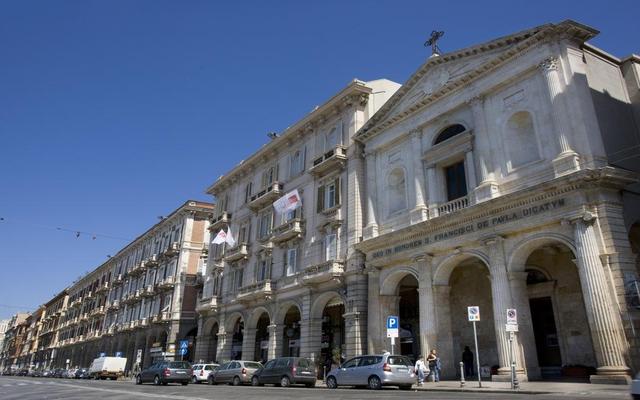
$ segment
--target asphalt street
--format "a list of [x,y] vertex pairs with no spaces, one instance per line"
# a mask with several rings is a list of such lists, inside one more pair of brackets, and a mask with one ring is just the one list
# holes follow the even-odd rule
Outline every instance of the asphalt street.
[[228,399],[257,400],[294,398],[298,400],[324,399],[366,400],[377,399],[525,399],[533,400],[561,399],[602,399],[613,400],[630,398],[622,391],[605,395],[601,393],[529,394],[507,393],[489,393],[425,391],[402,391],[392,388],[375,391],[363,389],[342,389],[332,390],[322,387],[310,389],[299,387],[283,388],[266,386],[262,387],[245,387],[197,385],[192,384],[186,387],[178,385],[161,386],[145,385],[139,386],[130,381],[87,381],[40,378],[4,377],[0,378],[0,400],[59,399],[73,400],[102,398],[118,400],[131,399],[166,399],[189,400]]

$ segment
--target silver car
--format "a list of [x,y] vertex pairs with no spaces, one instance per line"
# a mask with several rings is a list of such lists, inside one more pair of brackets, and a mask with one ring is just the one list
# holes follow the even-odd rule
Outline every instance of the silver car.
[[236,386],[243,384],[250,384],[252,376],[259,369],[263,366],[258,362],[237,360],[228,362],[222,365],[213,373],[213,379],[208,381],[213,384],[226,383],[230,383]]
[[335,368],[327,374],[326,381],[327,388],[336,388],[343,385],[350,386],[366,386],[372,389],[379,389],[383,386],[397,386],[403,390],[409,390],[416,381],[416,377],[410,360],[404,356],[383,354],[385,355],[369,355],[359,356],[351,359],[342,364],[339,368]]

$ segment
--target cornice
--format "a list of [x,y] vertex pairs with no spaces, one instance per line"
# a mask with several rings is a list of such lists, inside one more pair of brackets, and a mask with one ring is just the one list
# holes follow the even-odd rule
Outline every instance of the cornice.
[[242,176],[246,171],[255,168],[260,165],[264,157],[269,158],[276,154],[279,148],[288,141],[294,141],[312,133],[325,122],[334,118],[346,109],[355,106],[362,106],[367,102],[372,90],[365,82],[355,79],[343,89],[323,104],[288,128],[278,137],[267,143],[224,175],[220,176],[215,182],[206,189],[207,193],[215,196],[231,184],[232,180]]
[[[556,24],[548,24],[496,39],[492,41],[435,57],[430,57],[402,86],[369,121],[368,120],[354,139],[363,143],[374,137],[382,131],[395,125],[429,105],[464,88],[510,61],[535,44],[548,39],[553,36],[564,35],[583,42],[593,37],[599,32],[594,29],[570,20]],[[439,90],[419,101],[391,118],[386,119],[389,113],[402,101],[404,97],[433,67],[460,59],[512,45],[511,48],[454,81],[447,83]]]

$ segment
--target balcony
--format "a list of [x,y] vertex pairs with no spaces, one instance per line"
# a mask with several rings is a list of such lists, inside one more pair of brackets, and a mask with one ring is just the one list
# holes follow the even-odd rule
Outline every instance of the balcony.
[[91,311],[91,316],[101,316],[105,314],[105,307],[103,306],[101,306],[96,308]]
[[88,319],[88,313],[84,313],[80,315],[79,320],[81,322],[86,322]]
[[158,283],[158,288],[161,290],[169,289],[174,287],[176,282],[176,280],[174,276],[168,276],[162,281]]
[[455,212],[463,209],[469,207],[469,196],[465,196],[437,206],[436,211],[437,209],[437,215],[430,215],[431,218]]
[[105,332],[103,334],[106,336],[111,336],[115,334],[116,330],[115,326],[111,326],[106,329],[102,330]]
[[239,243],[236,247],[231,249],[227,249],[226,253],[224,257],[225,261],[229,262],[233,262],[241,260],[246,260],[249,256],[249,247],[247,243]]
[[223,211],[220,215],[211,219],[209,229],[210,231],[214,232],[220,229],[226,228],[231,221],[232,215],[233,214],[226,212],[228,211]]
[[310,173],[316,176],[322,175],[334,169],[341,169],[345,166],[347,158],[346,147],[341,145],[339,145],[328,151],[322,155],[314,159],[313,165],[309,170]]
[[71,305],[70,303],[69,308],[74,308],[80,306],[82,302],[81,298],[79,298],[71,302]]
[[120,306],[120,304],[119,300],[115,300],[111,302],[108,307],[109,310],[118,310]]
[[214,296],[208,298],[202,299],[198,299],[198,301],[196,307],[196,312],[202,312],[211,311],[215,312],[217,310],[220,303],[220,300],[218,296]]
[[237,299],[240,301],[247,301],[264,299],[265,300],[270,298],[272,293],[270,280],[266,280],[245,286],[240,288],[237,295]]
[[147,318],[143,318],[139,321],[138,328],[145,328],[149,326],[149,319]]
[[85,340],[85,336],[83,335],[79,335],[78,337],[77,335],[75,342],[78,343],[83,342]]
[[153,318],[153,322],[156,323],[160,323],[167,322],[171,320],[171,313],[167,311],[166,311],[156,314]]
[[144,262],[147,268],[151,268],[159,266],[158,265],[158,256],[155,254],[154,254],[144,261]]
[[146,264],[143,260],[133,266],[133,268],[129,271],[129,275],[133,276],[137,276],[145,272],[147,268]]
[[295,218],[273,229],[273,236],[272,240],[275,244],[279,244],[290,240],[297,239],[301,239],[304,235],[304,220],[300,218]]
[[94,293],[90,291],[91,292],[86,293],[84,297],[83,296],[83,300],[88,301],[92,300],[95,296],[95,294]]
[[303,271],[302,276],[303,282],[309,284],[317,284],[331,281],[331,280],[343,278],[344,272],[344,261],[338,260],[332,260],[309,267]]
[[155,287],[153,284],[149,284],[151,285],[148,285],[142,290],[141,295],[143,297],[151,297],[155,295]]
[[109,282],[104,282],[103,284],[99,285],[97,289],[96,290],[96,294],[99,294],[107,292],[109,289]]
[[133,293],[128,293],[121,298],[122,303],[125,304],[129,304],[135,301],[135,293],[131,292]]
[[113,283],[114,286],[122,284],[124,282],[124,278],[122,274],[119,274],[114,278]]
[[172,242],[167,248],[164,252],[163,255],[166,257],[172,257],[178,254],[180,250],[180,244],[177,242]]
[[283,185],[277,182],[275,182],[263,190],[252,196],[247,206],[254,211],[260,210],[268,205],[270,205],[282,195]]

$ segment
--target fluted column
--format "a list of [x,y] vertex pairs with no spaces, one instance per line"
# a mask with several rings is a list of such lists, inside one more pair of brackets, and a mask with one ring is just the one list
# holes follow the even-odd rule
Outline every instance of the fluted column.
[[366,270],[368,277],[368,287],[367,330],[368,334],[367,337],[368,341],[367,348],[369,354],[374,354],[382,350],[382,332],[383,328],[381,324],[382,319],[381,312],[380,296],[379,269],[367,265]]
[[[506,310],[513,307],[509,282],[507,274],[505,257],[503,247],[503,239],[500,237],[494,237],[484,241],[489,250],[492,298],[494,323],[496,338],[499,364],[498,375],[506,375],[510,374],[509,343],[509,335],[506,331]],[[516,348],[520,346],[516,345]]]
[[363,233],[366,239],[377,236],[378,232],[378,227],[376,211],[377,200],[376,191],[376,161],[377,153],[369,153],[365,155],[366,163],[366,184],[367,204],[366,225]]
[[456,362],[460,356],[453,351],[453,339],[451,322],[450,301],[450,286],[446,285],[433,285],[433,293],[434,299],[437,336],[436,341],[438,346],[431,348],[436,348],[441,356],[442,368],[442,373],[441,378],[449,379],[455,377],[457,372]]
[[432,274],[432,257],[427,255],[416,260],[420,274],[418,291],[419,295],[419,311],[420,333],[420,341],[421,354],[426,358],[430,349],[436,346],[437,331]]
[[411,213],[411,223],[417,223],[427,219],[427,209],[425,201],[425,189],[424,187],[425,177],[422,159],[421,131],[417,130],[411,133],[411,148],[413,163],[413,172],[415,192],[415,198],[414,207]]
[[467,182],[467,185],[469,193],[473,192],[477,186],[476,172],[474,160],[474,151],[471,149],[465,153],[465,166]]
[[272,324],[267,327],[269,333],[268,356],[267,354],[268,359],[272,359],[277,357],[282,354],[283,336],[283,325]]
[[427,166],[426,174],[427,176],[428,202],[428,212],[429,218],[433,218],[438,216],[438,212],[439,192],[438,193],[439,186],[437,180],[436,170],[436,166],[432,164],[432,165]]
[[519,330],[517,334],[520,345],[517,352],[517,367],[524,369],[526,366],[526,373],[529,380],[540,379],[540,371],[530,309],[526,282],[527,272],[508,272],[508,276],[513,300],[514,307],[517,311],[518,325]]
[[539,64],[540,69],[547,85],[551,106],[552,117],[559,153],[553,162],[557,177],[558,176],[572,171],[578,169],[578,156],[572,149],[569,141],[570,129],[566,109],[563,105],[561,97],[563,91],[563,87],[560,74],[558,70],[560,61],[557,57],[549,57]]
[[474,123],[474,147],[476,151],[474,155],[477,161],[479,177],[479,183],[475,189],[474,194],[476,203],[491,199],[499,194],[497,183],[495,179],[494,155],[492,151],[484,108],[484,96],[476,96],[469,100],[468,103],[472,111]]
[[622,324],[619,313],[613,303],[607,282],[607,278],[599,256],[598,243],[594,227],[596,217],[589,212],[573,220],[577,262],[581,285],[597,362],[597,375],[591,375],[591,383],[629,383],[629,371],[624,354],[629,348],[624,338]]

